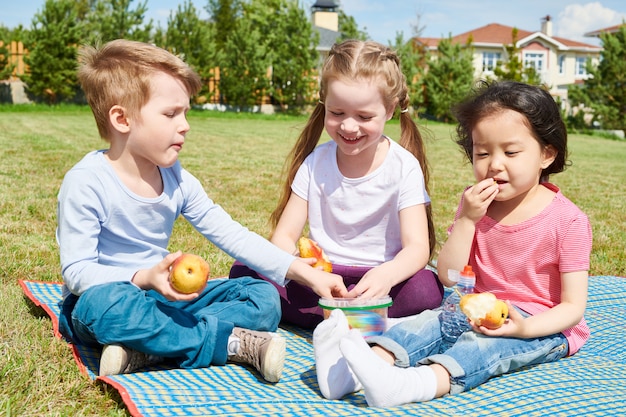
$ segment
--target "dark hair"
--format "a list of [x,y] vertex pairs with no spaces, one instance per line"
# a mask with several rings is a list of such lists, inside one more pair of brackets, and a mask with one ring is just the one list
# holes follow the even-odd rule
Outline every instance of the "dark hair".
[[469,160],[473,163],[473,144],[472,131],[479,122],[485,118],[503,110],[513,110],[524,116],[534,137],[542,147],[552,146],[556,151],[556,157],[550,166],[542,170],[541,181],[547,181],[549,175],[561,172],[569,165],[567,159],[568,155],[567,146],[567,131],[557,104],[551,95],[543,88],[519,82],[505,81],[490,83],[482,81],[474,93],[453,108],[453,112],[458,122],[456,130],[458,137],[456,143],[461,146]]

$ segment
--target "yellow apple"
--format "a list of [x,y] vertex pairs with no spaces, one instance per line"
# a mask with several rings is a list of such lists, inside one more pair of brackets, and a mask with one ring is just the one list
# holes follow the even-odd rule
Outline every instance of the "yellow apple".
[[329,260],[329,259],[320,246],[314,241],[306,237],[302,237],[298,239],[297,245],[300,257],[305,258],[314,258],[317,260],[315,264],[311,265],[315,268],[321,267],[324,271],[328,272],[332,272],[332,265]]
[[194,254],[184,253],[174,261],[170,270],[169,278],[171,286],[178,292],[188,294],[202,291],[203,290],[209,278],[210,268],[208,263],[201,257]]
[[497,329],[504,323],[508,316],[508,308],[505,302],[498,299],[493,293],[487,292],[474,294],[467,294],[461,297],[460,302],[460,307],[463,313],[479,326],[483,326],[490,329]]

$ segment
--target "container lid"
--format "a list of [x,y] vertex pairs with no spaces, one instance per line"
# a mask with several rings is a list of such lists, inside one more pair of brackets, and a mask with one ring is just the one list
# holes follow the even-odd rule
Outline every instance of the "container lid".
[[372,309],[388,307],[392,305],[392,301],[391,297],[387,296],[385,297],[372,299],[350,298],[334,298],[330,299],[326,298],[319,298],[318,304],[321,308],[326,309],[358,310],[370,310]]

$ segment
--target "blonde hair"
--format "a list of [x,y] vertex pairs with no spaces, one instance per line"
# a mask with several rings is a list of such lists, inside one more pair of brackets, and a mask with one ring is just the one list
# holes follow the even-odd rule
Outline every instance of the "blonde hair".
[[[429,191],[429,167],[425,153],[424,141],[418,128],[408,111],[409,102],[408,89],[405,77],[401,70],[399,57],[392,49],[379,43],[371,41],[347,40],[332,47],[322,69],[320,83],[320,101],[316,106],[297,140],[285,165],[285,179],[277,207],[271,215],[270,220],[273,232],[277,225],[291,194],[291,186],[299,168],[309,154],[314,150],[318,143],[324,128],[325,110],[324,103],[329,81],[334,80],[377,79],[381,81],[380,88],[384,106],[390,110],[395,106],[399,106],[401,133],[399,144],[417,157],[423,172],[426,190]],[[436,242],[431,205],[426,205],[429,235],[430,255],[432,259]]]
[[119,105],[125,108],[130,116],[135,116],[150,98],[150,78],[157,72],[163,72],[181,81],[187,90],[190,96],[194,95],[201,89],[201,81],[199,75],[178,57],[163,49],[146,43],[122,39],[118,39],[105,44],[100,48],[84,45],[79,50],[78,59],[79,63],[78,76],[87,101],[92,110],[100,136],[106,140],[109,136],[108,112],[113,106]]

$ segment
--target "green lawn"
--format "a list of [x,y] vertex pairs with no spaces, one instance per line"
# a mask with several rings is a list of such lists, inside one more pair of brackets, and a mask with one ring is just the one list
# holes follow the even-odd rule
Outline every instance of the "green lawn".
[[[55,229],[56,195],[65,172],[90,150],[107,146],[99,139],[91,113],[85,108],[40,109],[34,111],[27,107],[0,106],[0,267],[3,290],[0,295],[0,415],[127,415],[126,409],[118,401],[116,392],[100,384],[93,384],[80,374],[66,345],[52,337],[52,324],[45,314],[25,300],[16,281],[20,279],[60,281]],[[191,129],[181,156],[182,164],[201,180],[210,196],[243,224],[263,235],[268,233],[267,219],[278,197],[280,175],[284,160],[306,118],[276,117],[190,112]],[[570,199],[589,215],[594,231],[594,245],[591,262],[591,275],[626,275],[626,142],[579,135],[570,135],[570,155],[573,165],[552,179]],[[424,126],[428,139],[428,154],[432,167],[431,195],[438,238],[443,242],[446,229],[453,218],[460,192],[474,180],[471,169],[454,143],[452,126],[429,122]],[[226,275],[232,259],[219,252],[181,220],[176,226],[170,249],[196,253],[208,259],[215,275]],[[394,138],[400,137],[398,122],[390,122],[387,133]]]

